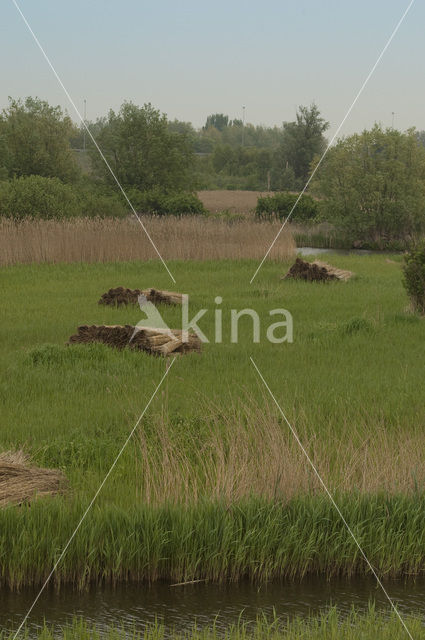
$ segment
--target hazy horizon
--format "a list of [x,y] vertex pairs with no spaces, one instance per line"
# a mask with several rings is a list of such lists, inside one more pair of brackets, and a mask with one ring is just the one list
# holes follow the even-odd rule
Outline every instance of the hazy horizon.
[[[332,136],[408,4],[407,0],[376,1],[372,6],[364,0],[357,2],[271,0],[255,5],[237,0],[230,4],[219,1],[212,5],[187,0],[178,4],[163,0],[152,6],[146,2],[102,0],[64,2],[18,0],[18,3],[80,111],[86,98],[88,120],[106,115],[109,108],[117,109],[125,99],[140,104],[150,102],[170,118],[191,122],[197,128],[203,125],[208,114],[222,112],[232,118],[242,118],[242,105],[246,107],[246,122],[271,126],[294,119],[297,106],[315,102],[331,125],[327,135]],[[425,130],[424,88],[418,81],[417,63],[422,59],[425,47],[421,32],[425,11],[424,5],[415,2],[341,131],[341,135],[371,127],[376,122],[391,127],[394,111],[394,127],[404,129],[413,126]],[[36,96],[62,106],[76,120],[74,111],[11,1],[5,0],[2,5],[1,54],[8,64],[3,66],[1,107],[7,106],[7,97]]]

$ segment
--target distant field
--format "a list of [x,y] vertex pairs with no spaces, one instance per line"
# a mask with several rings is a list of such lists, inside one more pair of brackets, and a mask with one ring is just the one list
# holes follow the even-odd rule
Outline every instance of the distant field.
[[226,210],[236,213],[250,213],[256,206],[258,197],[262,196],[273,195],[273,192],[268,192],[236,190],[207,190],[198,192],[198,196],[208,210],[214,213]]

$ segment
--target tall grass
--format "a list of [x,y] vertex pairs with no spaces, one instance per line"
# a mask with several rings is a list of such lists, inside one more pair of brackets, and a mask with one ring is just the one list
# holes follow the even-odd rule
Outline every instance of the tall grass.
[[[239,622],[224,629],[218,624],[203,627],[195,623],[190,631],[182,631],[169,629],[160,621],[147,626],[142,632],[135,628],[121,627],[110,627],[102,630],[80,618],[75,617],[67,624],[55,627],[46,624],[37,631],[36,640],[123,640],[128,637],[134,640],[287,640],[403,640],[408,637],[406,631],[395,613],[386,614],[376,612],[371,605],[368,611],[359,613],[352,609],[349,615],[341,615],[334,606],[318,615],[306,618],[295,618],[291,620],[258,616],[254,621],[245,621],[242,614]],[[421,614],[402,616],[411,635],[417,640],[425,640],[425,628]],[[1,632],[0,640],[8,640],[12,638],[12,634]]]
[[[201,579],[217,583],[247,580],[256,583],[287,578],[298,579],[308,575],[339,576],[369,575],[370,571],[338,514],[325,495],[297,497],[286,503],[253,497],[228,504],[222,501],[207,500],[188,506],[165,504],[156,507],[142,503],[125,506],[102,499],[88,514],[52,579],[57,586],[68,582],[83,589],[88,584],[165,580],[173,583]],[[401,496],[341,494],[336,496],[340,508],[373,566],[383,579],[423,573],[425,569],[425,495]],[[88,503],[88,497],[70,500],[59,498],[36,502],[23,508],[9,507],[0,511],[0,583],[17,590],[22,586],[41,584],[49,573],[59,553],[71,535]]]
[[[83,218],[69,221],[35,220],[14,221],[0,218],[0,265],[41,262],[57,263],[62,262],[96,262],[142,260],[157,259],[157,255],[140,225],[135,219],[102,219]],[[230,223],[222,220],[194,217],[177,218],[169,217],[143,217],[143,222],[160,253],[167,260],[209,260],[250,258],[261,260],[281,226],[277,223],[259,223],[252,220],[244,220]],[[284,230],[269,256],[275,259],[286,259],[294,255],[295,245],[289,231]]]
[[[286,424],[265,398],[261,404],[249,399],[229,405],[224,409],[214,406],[208,398],[198,398],[204,407],[205,417],[195,423],[172,420],[168,414],[158,413],[138,430],[137,435],[140,450],[137,459],[136,483],[142,500],[150,504],[172,503],[189,505],[205,499],[223,500],[228,504],[254,495],[271,500],[287,500],[300,495],[314,495],[322,493],[322,488],[298,444]],[[337,492],[371,494],[382,492],[394,495],[401,493],[415,495],[425,487],[425,435],[422,429],[413,429],[409,432],[388,433],[384,424],[377,424],[374,433],[368,435],[360,425],[347,434],[333,433],[319,434],[300,417],[298,421],[298,434],[312,461],[330,489]]]

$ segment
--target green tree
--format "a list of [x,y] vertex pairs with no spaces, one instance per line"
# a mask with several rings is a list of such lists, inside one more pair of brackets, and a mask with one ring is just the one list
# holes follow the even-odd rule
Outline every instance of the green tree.
[[[166,115],[161,113],[150,104],[139,107],[130,102],[124,102],[117,114],[111,110],[97,137],[98,143],[120,183],[125,187],[133,187],[143,191],[158,188],[167,192],[177,191],[192,188],[192,179],[193,151],[190,138],[187,133],[170,131]],[[113,178],[96,150],[92,147],[91,154],[95,172],[110,184],[116,186]]]
[[208,129],[210,127],[215,127],[219,131],[223,131],[229,124],[229,116],[221,113],[215,113],[217,114],[212,114],[207,117],[206,122],[204,129]]
[[46,177],[56,177],[67,182],[75,180],[79,175],[79,170],[70,147],[70,137],[76,133],[76,128],[69,116],[65,115],[59,106],[53,107],[46,102],[36,98],[28,97],[23,101],[9,98],[9,107],[3,110],[0,117],[0,171],[4,177],[16,177],[34,175],[38,175]]
[[339,141],[328,153],[317,174],[313,187],[314,191],[324,199],[322,206],[324,216],[343,230],[354,243],[384,246],[393,240],[407,240],[425,228],[425,150],[418,142],[414,128],[404,133],[391,129],[383,130],[378,124],[371,130],[353,135]]
[[296,121],[284,123],[281,143],[275,158],[274,173],[280,172],[285,173],[290,166],[300,189],[304,185],[310,174],[310,169],[313,159],[324,151],[326,144],[324,133],[329,128],[329,123],[323,119],[317,106],[313,103],[310,107],[300,106],[296,114]]
[[174,133],[182,135],[186,135],[193,145],[196,138],[196,132],[193,126],[190,122],[180,121],[175,119],[168,122],[168,130],[172,133]]

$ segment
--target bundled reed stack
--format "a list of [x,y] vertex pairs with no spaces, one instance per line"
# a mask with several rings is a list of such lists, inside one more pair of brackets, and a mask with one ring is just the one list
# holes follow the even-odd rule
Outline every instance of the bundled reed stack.
[[145,290],[120,287],[112,288],[102,295],[98,303],[100,304],[112,306],[118,306],[132,304],[138,304],[138,297],[143,294],[147,299],[149,301],[155,304],[160,303],[172,305],[182,305],[183,294],[151,288]]
[[20,452],[5,452],[0,455],[0,508],[12,504],[21,504],[31,501],[36,498],[41,497],[55,495],[64,491],[67,485],[66,479],[61,471],[54,469],[48,469],[29,466],[27,458]]
[[354,275],[353,272],[336,268],[324,262],[317,260],[311,263],[303,260],[298,257],[293,265],[282,279],[301,279],[307,281],[322,281],[320,282],[336,280],[346,281]]
[[172,354],[183,354],[201,351],[201,341],[195,333],[189,332],[188,339],[184,340],[183,332],[179,330],[163,328],[137,327],[130,325],[89,325],[78,326],[77,333],[69,338],[68,344],[99,342],[115,348],[122,349],[127,347],[134,350],[144,351],[151,354],[166,356]]

